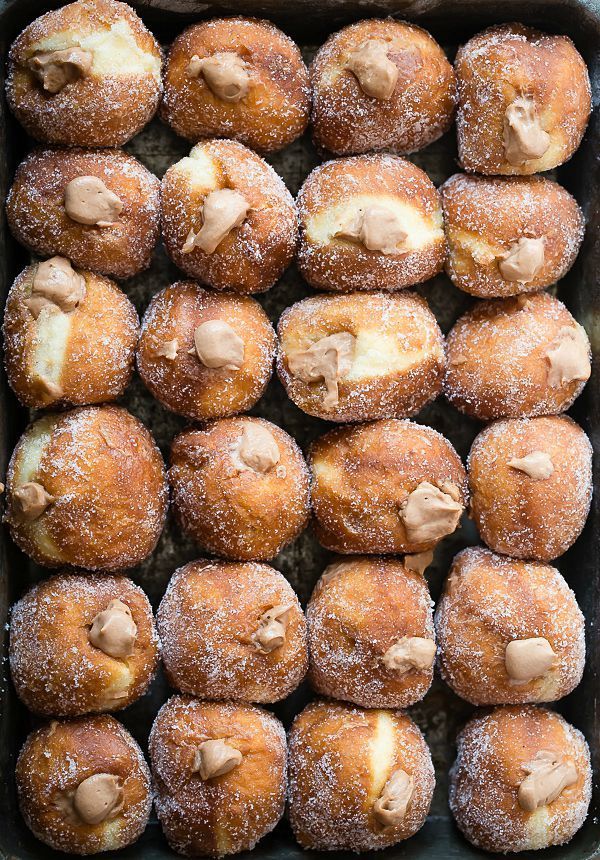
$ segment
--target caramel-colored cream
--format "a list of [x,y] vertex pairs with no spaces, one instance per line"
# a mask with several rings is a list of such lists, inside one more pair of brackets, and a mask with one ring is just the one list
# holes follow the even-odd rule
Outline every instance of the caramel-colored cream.
[[272,433],[264,426],[252,423],[245,426],[243,432],[233,450],[233,460],[240,471],[251,470],[261,474],[269,473],[280,461],[280,450]]
[[529,160],[541,158],[546,152],[550,145],[550,136],[542,127],[533,100],[525,96],[520,96],[506,108],[504,122],[504,148],[507,161],[512,165],[518,166],[523,164]]
[[243,195],[231,189],[219,189],[208,194],[204,201],[202,208],[202,226],[198,232],[191,229],[182,248],[182,254],[190,253],[196,248],[200,248],[205,254],[212,254],[227,235],[234,229],[240,226],[246,218],[250,207]]
[[196,328],[194,334],[195,353],[203,365],[212,369],[239,370],[243,365],[245,353],[244,341],[227,322],[217,319],[206,321]]
[[518,801],[521,808],[530,813],[541,807],[547,806],[559,797],[565,788],[575,784],[578,780],[577,770],[572,761],[568,760],[560,753],[547,750],[540,750],[533,759],[521,767],[528,774],[518,787]]
[[408,236],[397,213],[385,206],[377,205],[371,205],[360,211],[345,223],[333,234],[335,238],[343,239],[361,244],[368,250],[377,251],[386,255],[400,254],[402,245]]
[[434,663],[436,652],[435,642],[431,639],[420,637],[402,637],[387,650],[383,656],[383,664],[390,670],[399,675],[406,674],[412,670],[421,671],[428,671]]
[[251,83],[248,64],[237,54],[233,52],[218,52],[211,56],[200,58],[196,55],[193,56],[188,67],[189,74],[193,77],[202,76],[212,93],[221,100],[228,103],[237,103],[248,95]]
[[74,47],[66,49],[40,53],[30,58],[28,62],[28,67],[47,93],[55,95],[60,92],[69,84],[88,75],[92,69],[93,57],[91,52]]
[[198,774],[205,781],[228,773],[241,764],[243,757],[241,752],[223,739],[206,740],[200,744],[195,754],[193,766],[193,771]]
[[591,376],[591,368],[588,345],[579,327],[565,326],[560,329],[557,336],[551,345],[546,355],[549,363],[548,382],[551,387],[557,388],[575,381],[586,381]]
[[123,806],[123,791],[120,777],[107,773],[99,773],[85,779],[78,785],[73,798],[73,808],[80,820],[89,825],[96,825],[117,814]]
[[60,256],[56,256],[38,264],[33,275],[31,294],[25,303],[36,320],[44,307],[51,307],[65,313],[69,313],[75,310],[85,297],[85,280],[82,276],[75,272],[69,260]]
[[350,371],[354,354],[356,339],[353,335],[347,332],[342,332],[321,338],[306,348],[290,351],[287,356],[287,363],[291,373],[306,383],[318,382],[323,380],[326,389],[323,398],[323,407],[328,409],[338,405],[339,401],[339,392],[338,381]]
[[386,783],[379,798],[375,802],[373,806],[373,813],[378,822],[385,827],[393,827],[401,824],[405,817],[414,792],[414,779],[402,769],[396,769]]
[[508,462],[508,466],[524,473],[535,480],[544,480],[549,478],[554,472],[554,466],[550,457],[546,452],[537,450],[528,454],[521,458],[513,458]]
[[26,482],[12,492],[12,502],[15,514],[20,519],[25,522],[32,522],[38,519],[55,500],[55,497],[49,494],[42,485],[36,482]]
[[176,360],[179,348],[179,340],[176,338],[162,342],[157,348],[155,354],[159,357],[163,357],[170,361]]
[[417,573],[423,575],[426,569],[431,564],[434,555],[433,550],[430,550],[419,553],[413,554],[408,554],[404,556],[404,565],[407,569]]
[[503,278],[510,282],[528,283],[532,281],[543,267],[545,259],[545,238],[536,238],[522,237],[513,244],[509,250],[498,263],[498,267]]
[[64,205],[68,216],[78,223],[89,226],[107,227],[117,221],[123,209],[123,204],[119,197],[109,189],[99,177],[84,175],[71,180],[66,186],[64,196]]
[[257,629],[251,638],[252,641],[258,650],[264,653],[269,653],[284,646],[286,639],[287,627],[292,606],[290,605],[276,605],[262,614],[259,620]]
[[454,498],[452,494],[444,491],[428,482],[423,480],[409,495],[400,508],[400,516],[405,528],[407,537],[410,542],[419,544],[437,541],[456,530],[463,510],[462,504]]
[[88,635],[91,644],[109,656],[119,659],[125,659],[133,655],[135,643],[137,636],[137,626],[133,620],[131,610],[125,603],[118,599],[112,599],[104,610],[98,613],[93,620]]
[[388,56],[389,46],[386,42],[374,39],[368,39],[351,53],[346,66],[356,77],[361,88],[366,95],[383,100],[391,98],[397,83],[399,73],[396,65]]
[[505,666],[507,674],[513,683],[517,685],[524,684],[543,676],[554,666],[557,657],[549,641],[542,637],[533,637],[531,638],[513,640],[505,648]]

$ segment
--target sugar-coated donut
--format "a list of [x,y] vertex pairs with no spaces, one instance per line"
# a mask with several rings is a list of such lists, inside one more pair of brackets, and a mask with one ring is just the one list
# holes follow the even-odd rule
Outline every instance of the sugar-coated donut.
[[7,220],[15,238],[33,252],[42,256],[64,255],[75,265],[121,279],[131,277],[147,267],[159,235],[160,205],[160,182],[139,161],[121,150],[39,149],[33,152],[19,165],[6,202]]
[[98,715],[67,721],[53,721],[30,734],[20,752],[16,767],[16,780],[20,810],[27,825],[37,838],[54,849],[72,854],[85,855],[121,849],[135,842],[144,831],[151,811],[150,773],[139,745],[120,723],[110,715]]
[[203,699],[228,699],[264,703],[272,703],[286,697],[298,686],[306,673],[308,662],[306,623],[299,601],[289,583],[279,572],[264,564],[199,560],[188,564],[176,571],[170,581],[158,611],[157,620],[166,675],[172,687]]
[[284,727],[273,715],[254,705],[228,702],[203,702],[186,696],[173,696],[159,711],[150,734],[149,749],[156,791],[155,808],[166,837],[172,849],[183,855],[219,857],[252,849],[258,841],[275,827],[283,815],[286,795],[287,748]]
[[483,177],[455,174],[440,189],[444,213],[444,223],[448,247],[446,271],[455,285],[466,292],[482,298],[501,297],[537,291],[558,281],[566,274],[575,259],[584,236],[584,217],[576,201],[562,186],[543,177]]
[[253,18],[229,17],[194,24],[177,37],[171,46],[165,66],[162,116],[178,134],[194,142],[212,136],[236,139],[259,152],[271,152],[281,149],[301,135],[308,124],[311,94],[307,70],[297,46],[292,40],[270,22]]
[[488,174],[532,174],[556,167],[569,159],[580,144],[591,111],[591,93],[589,75],[583,59],[567,36],[544,33],[517,23],[493,26],[473,37],[458,52],[455,65],[459,101],[457,124],[459,160],[467,171]]
[[313,170],[304,182],[297,199],[300,222],[298,266],[302,275],[313,288],[345,292],[364,290],[396,290],[422,282],[434,276],[443,268],[446,251],[441,203],[438,191],[425,173],[409,161],[389,154],[374,154],[326,162]]
[[161,50],[155,39],[129,5],[113,0],[80,0],[40,16],[24,29],[10,49],[6,89],[9,106],[32,137],[47,143],[74,146],[121,146],[141,130],[157,110],[161,92]]
[[448,440],[432,428],[409,421],[392,419],[334,429],[315,441],[311,448],[309,461],[312,472],[312,499],[317,538],[324,547],[343,554],[378,553],[420,553],[434,548],[439,541],[456,530],[467,499],[465,471],[458,455]]
[[430,751],[419,729],[405,713],[382,710],[366,710],[331,701],[315,701],[296,717],[289,735],[289,817],[295,837],[303,848],[313,850],[371,851],[388,847],[414,835],[424,824],[430,807],[435,781]]
[[55,257],[28,267],[18,276],[8,295],[3,324],[5,366],[11,387],[23,405],[38,409],[43,407],[93,404],[115,399],[123,394],[133,372],[134,354],[139,332],[139,324],[136,310],[123,292],[109,279],[88,271],[77,271],[65,257]]
[[51,567],[72,566],[93,570],[121,570],[136,565],[152,552],[161,533],[166,513],[168,497],[164,465],[159,451],[146,427],[123,408],[108,405],[100,407],[84,407],[60,414],[49,414],[32,423],[21,437],[12,455],[7,472],[7,520],[13,538],[20,548],[40,564]]
[[202,421],[227,416],[250,409],[261,397],[271,377],[276,340],[272,326],[260,305],[250,297],[209,291],[190,281],[174,283],[154,296],[144,316],[137,354],[137,366],[142,379],[155,397],[169,409],[193,419]]
[[507,417],[515,418],[560,413],[569,408],[582,391],[591,373],[590,346],[586,332],[559,300],[544,292],[478,302],[457,321],[447,337],[447,368],[444,384],[444,394],[454,406],[468,415],[483,420]]
[[458,827],[470,842],[485,851],[506,853],[541,849],[567,843],[584,823],[590,802],[592,776],[588,746],[582,734],[559,715],[543,708],[531,706],[507,706],[476,716],[469,721],[458,737],[456,760],[450,774],[449,803]]
[[171,467],[169,473],[174,509],[182,529],[202,547],[225,558],[243,560],[269,560],[302,531],[307,524],[310,507],[308,470],[300,449],[292,438],[279,427],[263,419],[246,416],[214,421],[201,429],[186,429],[174,439],[171,452]]
[[425,578],[404,566],[400,560],[373,556],[335,562],[327,567],[316,585],[307,608],[310,657],[309,682],[318,693],[369,708],[406,708],[423,698],[431,685],[436,652],[431,599]]
[[439,666],[443,678],[458,695],[476,705],[513,704],[554,701],[570,693],[581,680],[585,658],[585,636],[584,619],[574,594],[556,568],[537,562],[526,562],[494,554],[488,550],[477,547],[464,550],[456,556],[435,616]]
[[124,576],[61,573],[41,582],[29,591],[14,605],[11,615],[9,656],[11,675],[17,694],[31,711],[47,716],[77,716],[92,712],[120,710],[136,700],[148,689],[158,663],[158,639],[154,626],[151,606],[143,590]]
[[415,414],[440,392],[445,366],[444,339],[434,316],[423,298],[410,292],[336,295],[323,294],[307,298],[286,309],[278,324],[280,343],[277,364],[280,379],[293,402],[307,413],[331,421],[361,421],[392,417],[407,417]]
[[471,514],[485,543],[494,551],[518,558],[550,561],[565,553],[582,531],[589,511],[592,492],[592,445],[583,430],[568,416],[549,416],[530,419],[499,420],[489,425],[475,438],[468,459],[468,468],[471,497]]
[[310,69],[313,92],[312,126],[315,144],[337,155],[347,155],[385,149],[400,153],[411,153],[426,146],[447,131],[453,119],[456,97],[456,83],[453,69],[441,48],[428,32],[415,25],[390,19],[371,19],[357,22],[333,34],[317,52]]

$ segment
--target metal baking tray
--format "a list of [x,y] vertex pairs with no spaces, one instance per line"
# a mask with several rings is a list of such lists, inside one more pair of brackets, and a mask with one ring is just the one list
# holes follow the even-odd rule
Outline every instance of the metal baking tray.
[[[570,36],[586,60],[591,73],[594,110],[583,144],[573,160],[556,172],[556,178],[576,196],[587,217],[586,237],[576,264],[556,290],[589,333],[596,365],[600,348],[600,134],[598,110],[600,99],[600,0],[413,0],[231,0],[215,4],[198,0],[133,0],[133,5],[164,46],[190,22],[220,14],[250,14],[270,18],[305,47],[306,60],[330,32],[362,17],[389,15],[416,22],[432,32],[452,57],[458,45],[487,25],[512,19]],[[597,456],[594,471],[595,498],[585,530],[573,548],[557,564],[576,593],[586,617],[588,656],[585,677],[577,690],[557,705],[558,710],[585,733],[591,747],[595,778],[589,817],[569,845],[525,855],[541,859],[584,860],[600,855],[600,792],[598,781],[600,758],[600,715],[598,711],[600,659],[600,491]],[[473,710],[437,679],[426,699],[409,710],[426,734],[436,768],[437,785],[428,822],[415,837],[378,855],[389,860],[443,860],[490,857],[466,843],[454,825],[447,804],[447,773],[453,759],[456,731]],[[3,658],[0,699],[0,858],[19,860],[66,857],[37,842],[24,825],[17,808],[13,772],[18,749],[35,722],[15,697]],[[156,552],[130,575],[145,589],[156,608],[173,570],[199,554],[169,521]],[[6,629],[9,607],[20,594],[48,572],[31,563],[0,528],[0,629]],[[329,556],[308,531],[280,554],[274,562],[306,601]],[[159,176],[191,148],[156,119],[125,148]],[[306,416],[289,401],[276,378],[253,412],[287,428],[303,447],[328,427],[325,422]],[[134,379],[123,402],[150,427],[167,459],[170,439],[186,422],[163,409],[144,388],[139,379]],[[451,440],[464,459],[479,427],[440,399],[423,410],[415,420],[436,427]],[[0,100],[0,194],[4,198],[15,168],[32,144]],[[3,66],[11,40],[36,16],[61,3],[36,0],[0,0],[0,52]],[[442,275],[420,287],[445,332],[472,301]],[[122,285],[142,313],[155,292],[181,276],[158,246],[150,270]],[[295,194],[306,175],[320,160],[307,135],[269,160]],[[16,402],[0,374],[0,478],[15,443],[30,417]],[[147,696],[117,715],[145,748],[152,719],[170,691],[160,674]],[[411,157],[438,185],[457,170],[455,132],[453,128],[441,140]],[[426,575],[435,600],[454,554],[465,546],[479,542],[473,526],[466,520],[461,530],[441,544]],[[571,412],[591,437],[596,455],[600,449],[600,374],[596,371]],[[274,322],[285,308],[311,292],[293,266],[271,291],[258,298]],[[253,851],[253,860],[300,860],[307,855],[295,842],[285,820]],[[4,298],[15,276],[29,261],[27,253],[9,236],[3,214],[0,218],[0,292]],[[177,856],[168,847],[154,816],[142,838],[117,856],[153,860]],[[305,686],[274,709],[286,725],[311,696]]]

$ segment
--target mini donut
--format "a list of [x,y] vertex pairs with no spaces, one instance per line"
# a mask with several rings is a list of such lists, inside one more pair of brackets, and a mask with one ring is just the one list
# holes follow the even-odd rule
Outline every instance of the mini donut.
[[150,773],[138,744],[120,723],[110,715],[97,715],[66,721],[53,721],[30,734],[20,752],[16,767],[16,782],[20,809],[26,824],[38,839],[55,850],[82,855],[118,850],[134,843],[144,833],[151,809]]
[[19,697],[31,711],[46,716],[77,716],[92,712],[121,710],[144,694],[153,678],[158,662],[158,638],[155,631],[151,606],[144,592],[128,578],[121,576],[62,573],[41,582],[25,594],[12,608],[9,655],[12,680]]
[[434,548],[441,539],[456,530],[467,501],[466,474],[460,458],[448,440],[431,428],[406,420],[391,419],[360,425],[336,428],[317,439],[311,446],[309,462],[312,473],[312,500],[317,540],[326,548],[342,554],[381,553],[421,553]]
[[455,174],[440,188],[448,250],[445,270],[455,285],[466,292],[482,298],[501,297],[538,291],[555,283],[569,271],[578,253],[584,234],[584,217],[576,201],[562,186],[543,177],[482,177]]
[[113,0],[79,0],[40,16],[25,29],[10,48],[6,91],[9,105],[28,133],[38,140],[57,145],[95,147],[123,145],[143,128],[156,112],[161,94],[161,50],[155,39],[129,5]]
[[307,69],[296,44],[272,23],[254,18],[232,17],[214,19],[192,25],[176,38],[169,51],[164,74],[164,96],[161,108],[162,118],[180,135],[194,142],[211,136],[237,139],[255,150],[266,153],[281,149],[301,135],[308,124],[311,95]]
[[584,823],[590,802],[592,776],[588,746],[582,734],[557,713],[531,706],[508,706],[477,715],[469,721],[458,737],[456,760],[450,773],[449,803],[457,825],[469,842],[486,851],[507,853],[542,849],[567,843]]
[[314,289],[348,292],[362,290],[398,290],[427,280],[442,270],[446,253],[441,202],[438,191],[425,173],[409,161],[387,154],[374,154],[326,162],[313,170],[302,185],[297,200],[300,222],[300,237],[297,262],[301,274]]
[[516,418],[560,413],[569,408],[582,391],[591,373],[591,354],[589,341],[585,330],[572,316],[562,302],[545,292],[478,302],[457,321],[447,337],[447,368],[444,383],[444,392],[449,401],[464,414],[483,420],[507,417]]
[[186,696],[173,696],[159,711],[150,734],[149,749],[156,791],[155,808],[167,840],[173,850],[186,856],[220,857],[254,848],[258,841],[275,827],[283,815],[286,795],[287,746],[284,728],[273,715],[254,705],[228,702],[202,702]]
[[121,279],[131,277],[147,267],[159,236],[160,186],[158,179],[133,157],[120,150],[38,149],[33,152],[19,165],[6,202],[7,219],[14,237],[31,251],[41,256],[60,255],[69,258],[74,265]]
[[574,594],[556,568],[541,563],[521,561],[496,555],[485,548],[467,548],[456,556],[436,612],[435,621],[439,650],[439,664],[442,676],[455,693],[475,705],[513,704],[555,701],[572,692],[581,680],[585,658],[585,634],[584,619]]
[[216,289],[247,293],[262,292],[272,287],[292,261],[295,252],[298,228],[294,201],[283,181],[270,165],[242,144],[229,140],[208,140],[200,143],[191,150],[190,154],[170,167],[162,178],[162,232],[166,249],[173,262],[188,275]]
[[299,602],[291,586],[279,572],[264,564],[215,562],[200,560],[188,564],[176,571],[170,581],[159,608],[157,620],[162,646],[162,657],[168,681],[172,687],[203,699],[229,699],[262,703],[273,703],[288,696],[302,681],[308,666],[306,622]]
[[592,446],[584,431],[568,416],[549,416],[530,419],[501,420],[488,425],[475,439],[468,458],[468,470],[471,495],[471,514],[484,541],[492,550],[518,558],[550,561],[560,556],[572,545],[583,529],[590,507],[592,491]]
[[435,318],[424,299],[413,293],[403,292],[395,294],[378,293],[339,295],[322,294],[304,299],[286,310],[280,319],[278,329],[280,344],[277,361],[278,374],[291,400],[308,414],[331,421],[361,421],[392,417],[406,417],[416,414],[441,391],[445,363],[444,339]]
[[528,175],[552,169],[568,160],[578,148],[586,128],[591,109],[591,92],[589,76],[583,59],[567,36],[544,33],[517,23],[494,26],[476,35],[459,50],[455,64],[458,88],[457,130],[459,159],[466,171],[488,174]]
[[115,399],[123,394],[131,378],[139,329],[138,317],[134,307],[122,291],[110,280],[94,273],[75,269],[67,259],[59,256],[28,267],[18,276],[8,295],[3,324],[5,364],[10,385],[22,404],[37,409],[53,406],[68,406],[92,404]]
[[137,354],[137,366],[142,379],[153,395],[168,408],[189,418],[202,421],[227,416],[250,409],[262,396],[271,376],[276,340],[272,326],[260,305],[249,297],[209,291],[190,281],[176,283],[155,295],[145,313]]
[[295,441],[281,428],[261,418],[241,416],[209,423],[200,429],[188,429],[176,436],[172,444],[169,477],[175,514],[183,531],[205,550],[227,559],[247,561],[271,559],[287,544],[297,537],[307,524],[310,508],[308,469],[301,452]]
[[333,34],[317,52],[310,69],[313,92],[312,126],[315,144],[337,155],[350,155],[385,149],[404,154],[421,149],[440,137],[452,124],[456,100],[456,83],[453,69],[442,49],[428,32],[415,25],[390,19],[370,19],[357,22]]
[[430,752],[421,732],[407,714],[384,710],[364,710],[334,701],[317,701],[308,705],[295,719],[289,737],[289,818],[295,837],[303,848],[313,850],[371,851],[394,845],[414,835],[425,824],[435,785],[434,771]]
[[39,418],[27,428],[14,449],[7,472],[7,520],[13,541],[37,563],[50,567],[74,566],[92,570],[116,571],[135,566],[153,551],[161,533],[166,514],[168,495],[163,461],[150,433],[139,420],[120,407],[107,405],[99,407],[84,407]]
[[405,708],[422,699],[431,685],[436,652],[431,597],[424,577],[406,568],[400,560],[377,557],[360,557],[336,562],[327,567],[315,587],[307,608],[310,657],[309,681],[314,689],[322,695],[351,702],[367,708]]

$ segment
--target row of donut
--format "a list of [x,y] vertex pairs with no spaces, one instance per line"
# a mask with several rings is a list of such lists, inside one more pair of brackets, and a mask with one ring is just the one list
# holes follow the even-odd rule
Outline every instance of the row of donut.
[[121,279],[130,277],[147,267],[161,230],[168,255],[183,272],[211,287],[243,293],[260,292],[271,288],[296,256],[301,275],[316,289],[346,292],[375,289],[396,290],[429,280],[444,268],[457,287],[478,297],[504,297],[546,288],[567,274],[576,257],[584,235],[584,217],[576,201],[563,187],[543,177],[482,177],[455,174],[438,191],[424,172],[407,160],[388,154],[372,154],[327,162],[312,170],[300,190],[296,204],[281,179],[262,158],[236,141],[207,139],[167,170],[161,182],[133,157],[117,150],[34,150],[19,167],[7,199],[7,218],[14,237],[39,256],[63,255],[81,267]]
[[569,159],[581,141],[591,109],[590,83],[585,63],[568,36],[545,34],[519,24],[495,26],[475,36],[459,50],[454,70],[437,42],[418,26],[389,19],[360,21],[333,34],[317,52],[309,73],[294,42],[269,22],[237,17],[195,23],[176,38],[170,49],[161,81],[162,54],[157,42],[130,7],[112,0],[80,0],[34,20],[13,43],[10,53],[6,95],[13,112],[32,136],[46,143],[86,146],[121,146],[141,129],[157,110],[163,92],[160,115],[179,134],[194,142],[212,136],[234,138],[261,152],[274,152],[296,139],[307,127],[312,104],[313,137],[318,147],[341,156],[385,149],[405,154],[422,149],[450,128],[458,101],[457,127],[460,159],[466,170],[488,174],[530,174],[550,169]]

